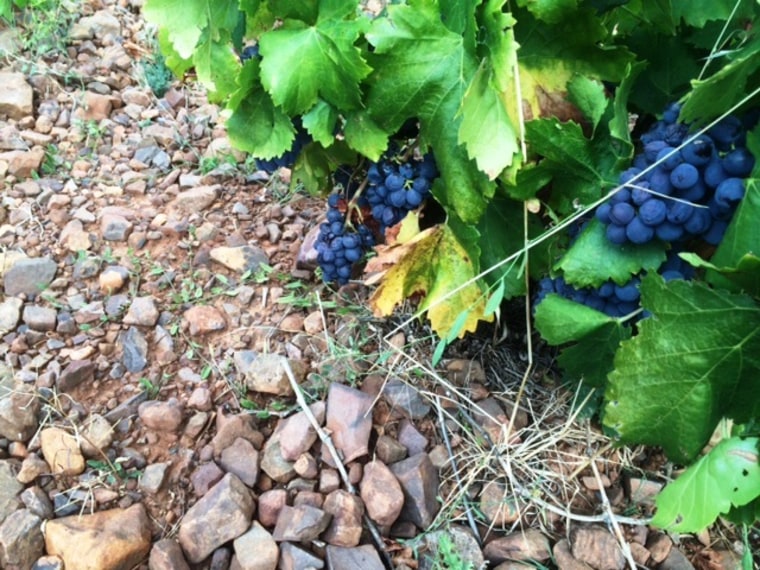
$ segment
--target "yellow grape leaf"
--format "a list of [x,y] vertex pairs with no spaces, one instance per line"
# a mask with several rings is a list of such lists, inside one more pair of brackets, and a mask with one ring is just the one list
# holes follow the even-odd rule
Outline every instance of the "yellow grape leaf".
[[[466,250],[458,241],[448,226],[438,225],[423,231],[401,247],[403,254],[384,276],[382,282],[370,299],[370,306],[377,317],[390,316],[396,305],[413,296],[422,296],[420,308],[427,311],[433,330],[441,337],[448,337],[456,326],[462,325],[455,335],[462,337],[467,332],[474,332],[480,320],[491,321],[493,316],[485,317],[486,297],[478,283],[472,279],[476,276],[475,265]],[[466,313],[464,320],[459,316]]]

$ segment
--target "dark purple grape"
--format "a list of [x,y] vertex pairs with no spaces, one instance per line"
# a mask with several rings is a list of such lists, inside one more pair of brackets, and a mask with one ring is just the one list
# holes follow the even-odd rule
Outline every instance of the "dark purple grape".
[[668,205],[667,220],[671,223],[677,225],[683,225],[692,216],[695,209],[692,205],[684,202],[674,201]]
[[642,169],[634,167],[632,167],[623,171],[619,176],[618,180],[620,185],[624,185],[634,178],[640,173]]
[[711,138],[706,135],[700,135],[684,147],[681,152],[684,161],[696,167],[708,164],[715,154],[714,144]]
[[665,110],[663,114],[663,122],[669,124],[673,124],[677,122],[680,112],[682,106],[678,103],[673,102]]
[[631,196],[630,190],[626,188],[623,188],[614,193],[610,197],[610,201],[613,205],[617,203],[626,203],[630,202]]
[[429,192],[430,188],[430,181],[427,179],[422,177],[418,177],[413,180],[412,188],[424,196]]
[[668,148],[668,144],[662,140],[655,140],[644,145],[644,154],[648,162],[653,163],[656,161],[659,154],[663,149]]
[[367,178],[370,184],[378,185],[383,183],[385,179],[385,175],[381,171],[378,164],[374,163],[367,169]]
[[634,302],[639,300],[640,296],[638,280],[632,280],[622,286],[615,286],[615,295],[620,301],[627,302]]
[[414,188],[406,191],[406,204],[409,209],[414,209],[418,207],[423,201],[423,195]]
[[712,220],[709,210],[706,208],[695,208],[694,212],[684,224],[684,229],[689,233],[693,235],[698,235],[708,230]]
[[715,158],[708,163],[703,172],[703,180],[706,185],[711,188],[715,188],[724,180],[729,176],[724,169],[723,164],[721,159]]
[[343,222],[343,215],[339,210],[329,209],[326,215],[327,221],[331,223],[334,222]]
[[406,202],[406,192],[403,188],[398,190],[392,191],[389,196],[389,204],[397,208],[401,208],[405,206]]
[[637,184],[637,186],[631,190],[631,200],[635,205],[640,206],[645,202],[653,197],[652,193],[648,191],[649,187],[649,182],[645,181]]
[[626,244],[628,240],[626,234],[626,227],[617,225],[611,223],[607,226],[606,231],[607,240],[616,245],[621,245]]
[[684,234],[684,229],[682,225],[666,221],[655,228],[655,234],[658,239],[665,242],[674,242],[680,240]]
[[747,149],[742,147],[732,151],[725,156],[722,161],[723,167],[727,174],[731,176],[743,178],[749,176],[755,164],[755,160],[751,153]]
[[656,168],[650,173],[648,182],[652,191],[662,195],[671,195],[673,191],[673,186],[671,182],[670,173],[660,168]]
[[744,133],[744,126],[741,119],[733,115],[728,115],[722,119],[708,131],[715,144],[716,148],[721,151],[728,151],[741,140]]
[[660,273],[666,282],[679,279],[685,279],[684,275],[678,271],[674,270],[667,270]]
[[702,180],[698,180],[695,184],[688,188],[679,192],[678,196],[684,200],[695,203],[701,200],[706,195],[707,191],[707,187]]
[[669,146],[665,146],[658,154],[656,160],[660,165],[663,168],[668,171],[672,170],[684,161],[684,160],[680,152]]
[[626,236],[630,242],[640,245],[650,242],[654,237],[654,228],[645,225],[639,217],[635,216],[627,225],[625,229]]
[[627,225],[633,218],[635,214],[635,209],[629,203],[623,202],[613,204],[609,215],[611,223],[613,223],[622,226]]
[[652,226],[656,226],[665,221],[667,214],[667,205],[661,199],[653,198],[640,206],[638,214],[640,219],[645,225]]
[[400,190],[404,189],[405,179],[402,175],[395,173],[391,173],[386,177],[385,181],[385,185],[391,193]]
[[601,222],[605,224],[610,224],[610,213],[612,206],[609,202],[604,202],[598,206],[595,212],[595,217]]
[[743,198],[745,191],[743,179],[738,178],[727,178],[717,187],[714,198],[719,205],[731,208]]
[[670,174],[670,181],[674,188],[681,189],[687,189],[699,181],[699,172],[696,167],[688,163],[683,163],[675,168]]
[[709,245],[718,245],[722,240],[728,225],[728,221],[715,219],[712,223],[709,229],[702,237]]

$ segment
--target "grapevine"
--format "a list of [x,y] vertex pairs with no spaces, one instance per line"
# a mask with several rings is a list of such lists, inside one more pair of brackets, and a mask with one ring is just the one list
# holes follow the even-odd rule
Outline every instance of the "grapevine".
[[[211,11],[197,0],[178,11],[173,0],[146,0],[145,15],[161,27],[162,49],[177,74],[193,68],[213,99],[227,105],[227,130],[232,143],[256,157],[262,169],[291,165],[293,182],[315,194],[330,195],[317,246],[324,279],[339,285],[361,275],[361,262],[374,246],[387,242],[405,218],[437,206],[444,220],[431,222],[403,245],[403,255],[387,267],[369,302],[380,317],[412,295],[444,341],[461,336],[494,317],[501,301],[536,294],[535,326],[544,338],[561,349],[559,362],[568,380],[585,382],[600,393],[600,417],[621,442],[660,445],[675,461],[694,463],[720,421],[731,418],[739,435],[750,435],[760,416],[760,257],[760,213],[758,101],[760,90],[760,4],[751,0],[696,2],[565,2],[412,0],[391,5],[370,19],[356,2],[345,0],[221,2]],[[760,489],[751,488],[718,513],[760,505]],[[703,464],[734,464],[715,454]],[[684,524],[703,524],[705,516],[695,516]],[[579,231],[570,241],[565,230],[574,227]],[[735,447],[727,444],[714,453],[728,453]]]

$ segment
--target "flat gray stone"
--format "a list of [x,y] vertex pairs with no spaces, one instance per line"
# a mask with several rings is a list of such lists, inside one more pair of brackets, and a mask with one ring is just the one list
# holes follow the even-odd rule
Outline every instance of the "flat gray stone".
[[4,289],[6,296],[16,296],[20,294],[24,294],[30,296],[36,296],[46,289],[55,277],[57,270],[57,265],[50,257],[44,257],[40,258],[32,258],[22,259],[18,261],[5,273],[4,282]]
[[41,529],[42,520],[26,508],[11,513],[0,526],[0,567],[5,568],[29,568],[41,556],[45,554],[45,544]]

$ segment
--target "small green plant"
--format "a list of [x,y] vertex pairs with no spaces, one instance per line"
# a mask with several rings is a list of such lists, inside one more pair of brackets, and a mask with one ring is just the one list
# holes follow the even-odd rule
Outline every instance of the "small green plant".
[[145,59],[140,62],[142,72],[146,82],[156,96],[157,97],[163,97],[169,89],[174,78],[173,74],[166,64],[162,54],[156,50],[153,55],[152,59]]
[[112,485],[126,481],[129,479],[139,479],[142,473],[138,470],[133,469],[127,470],[123,464],[126,458],[118,458],[112,462],[104,460],[88,460],[86,465],[98,471],[100,475],[104,477],[107,484]]
[[72,122],[74,126],[79,132],[81,137],[83,137],[85,146],[93,153],[96,152],[98,146],[101,142],[105,133],[105,127],[101,126],[97,121],[93,120],[74,119]]
[[464,561],[451,538],[448,534],[441,533],[438,542],[435,559],[433,565],[433,570],[473,570],[473,566],[472,562]]
[[154,399],[158,396],[160,389],[153,381],[146,377],[141,377],[138,381],[138,383],[143,389],[147,394],[149,399]]
[[28,62],[31,67],[35,67],[34,58],[40,58],[64,51],[68,34],[68,28],[77,16],[78,10],[76,3],[59,0],[0,0],[0,18],[12,23],[14,22],[14,9],[18,11],[20,17],[16,19],[20,23],[21,35],[21,46],[25,52],[29,52],[32,59]]
[[61,171],[69,170],[71,166],[70,162],[66,161],[60,153],[60,148],[56,145],[51,143],[46,148],[43,162],[41,168],[42,174],[46,176],[52,176]]

